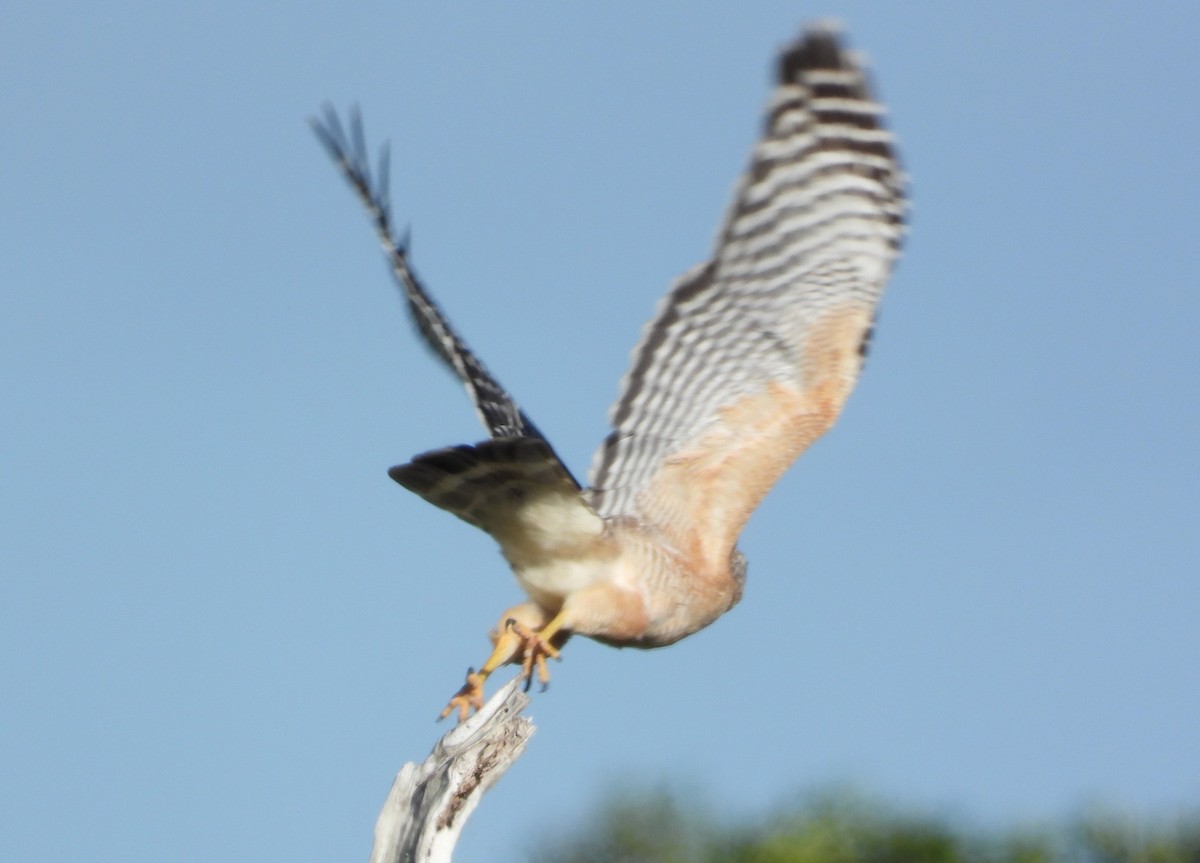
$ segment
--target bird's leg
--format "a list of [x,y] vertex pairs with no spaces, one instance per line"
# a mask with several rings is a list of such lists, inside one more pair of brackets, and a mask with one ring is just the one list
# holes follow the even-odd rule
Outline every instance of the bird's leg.
[[550,677],[546,662],[547,657],[559,660],[560,654],[554,643],[556,636],[563,636],[558,639],[559,647],[566,640],[567,634],[562,632],[568,621],[567,610],[563,609],[548,623],[536,632],[511,617],[506,623],[509,629],[517,634],[523,644],[522,659],[522,675],[528,691],[535,669],[543,691],[548,684]]
[[[466,719],[472,709],[479,710],[483,705],[483,685],[493,671],[503,665],[520,661],[526,678],[531,674],[525,670],[527,662],[531,667],[538,662],[536,658],[525,659],[536,654],[538,650],[532,645],[539,641],[538,631],[546,624],[547,613],[534,603],[523,603],[506,611],[491,634],[494,649],[479,671],[469,668],[465,683],[439,715],[439,720],[456,711],[460,722]],[[545,643],[543,648],[550,648],[557,657],[557,650]],[[544,665],[542,657],[539,678]],[[560,623],[555,631],[562,627]]]

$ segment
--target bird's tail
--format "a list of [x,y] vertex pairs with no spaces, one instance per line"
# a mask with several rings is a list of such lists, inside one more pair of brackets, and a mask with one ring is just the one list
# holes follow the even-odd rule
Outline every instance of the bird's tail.
[[436,450],[416,456],[411,462],[391,468],[388,473],[396,482],[430,502],[494,536],[509,558],[553,553],[552,547],[596,536],[603,530],[603,522],[583,499],[577,485],[546,442],[534,437],[508,437]]

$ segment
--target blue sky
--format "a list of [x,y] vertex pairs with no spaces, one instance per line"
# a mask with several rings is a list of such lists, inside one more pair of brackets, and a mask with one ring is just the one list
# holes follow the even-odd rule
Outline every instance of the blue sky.
[[584,472],[637,334],[672,277],[703,258],[756,129],[773,53],[806,19],[836,15],[871,58],[913,181],[913,233],[886,300],[868,368],[838,427],[800,460],[755,515],[741,543],[751,564],[744,603],[708,630],[666,651],[617,651],[577,639],[530,711],[540,728],[528,752],[477,812],[460,847],[460,861],[517,860],[546,828],[572,820],[621,779],[678,780],[735,812],[754,812],[798,790],[840,781],[988,825],[1055,816],[1097,803],[1164,815],[1200,804],[1200,400],[1200,165],[1199,8],[1188,2],[413,4],[9,4],[0,27],[0,77],[6,108],[0,159],[0,447],[5,463],[0,503],[1,859],[365,860],[375,814],[400,763],[425,756],[441,730],[432,717],[486,651],[485,631],[519,592],[488,538],[401,490],[384,471],[418,451],[482,436],[460,389],[415,343],[362,214],[304,124],[323,100],[362,104],[371,140],[392,139],[396,215],[413,226],[415,263],[459,327],[578,472]]

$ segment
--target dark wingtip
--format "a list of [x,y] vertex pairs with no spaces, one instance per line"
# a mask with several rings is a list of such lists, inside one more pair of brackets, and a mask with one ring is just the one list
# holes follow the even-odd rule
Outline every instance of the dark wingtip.
[[337,113],[329,101],[321,105],[320,116],[309,116],[308,121],[310,127],[330,156],[337,162],[341,159],[345,150],[344,141],[344,133]]
[[834,70],[854,68],[854,64],[843,49],[840,24],[832,20],[824,20],[809,25],[801,36],[783,51],[779,60],[779,78],[781,82],[792,82],[797,80],[802,73],[814,70]]

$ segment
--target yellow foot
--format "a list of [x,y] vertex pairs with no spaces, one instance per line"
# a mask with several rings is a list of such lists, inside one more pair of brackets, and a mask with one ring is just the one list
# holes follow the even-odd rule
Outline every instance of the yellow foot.
[[509,619],[506,623],[507,629],[520,639],[521,677],[525,683],[525,691],[529,690],[535,670],[543,692],[548,685],[550,676],[546,662],[547,658],[560,659],[560,653],[550,642],[549,638],[527,627],[514,619]]
[[488,674],[477,673],[469,668],[465,684],[451,699],[439,715],[438,720],[443,719],[457,710],[459,723],[464,722],[473,708],[476,712],[483,707],[483,685]]
[[469,669],[465,683],[439,715],[439,720],[457,711],[459,723],[464,721],[472,711],[482,709],[484,701],[484,682],[501,665],[521,662],[521,677],[528,691],[535,672],[544,690],[550,677],[546,662],[547,658],[559,659],[559,649],[569,636],[569,619],[563,610],[547,623],[545,612],[531,602],[509,609],[492,635],[494,650],[478,672]]

